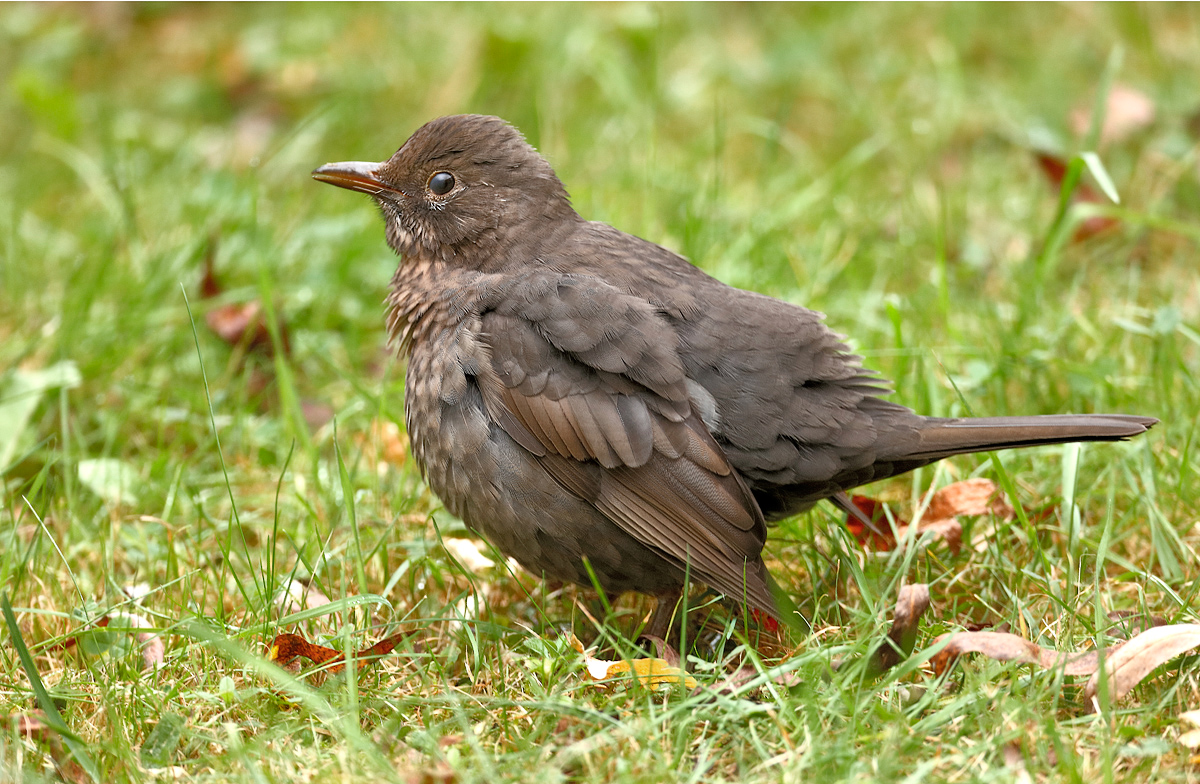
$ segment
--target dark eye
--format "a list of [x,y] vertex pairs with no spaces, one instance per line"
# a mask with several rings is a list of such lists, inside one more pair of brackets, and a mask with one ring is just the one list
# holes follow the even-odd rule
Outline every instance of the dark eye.
[[440,196],[447,194],[455,187],[455,179],[453,175],[447,172],[436,172],[430,178],[428,182],[428,189],[434,194]]

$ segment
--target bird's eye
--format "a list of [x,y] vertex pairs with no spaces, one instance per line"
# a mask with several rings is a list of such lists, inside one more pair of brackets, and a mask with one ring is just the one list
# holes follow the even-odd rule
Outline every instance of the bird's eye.
[[450,192],[455,187],[455,179],[453,175],[448,172],[435,172],[430,178],[428,182],[428,190],[435,195],[441,196]]

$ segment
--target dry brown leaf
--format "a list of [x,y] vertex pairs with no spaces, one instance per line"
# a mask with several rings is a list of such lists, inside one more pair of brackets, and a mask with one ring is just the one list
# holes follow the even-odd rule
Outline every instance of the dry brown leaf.
[[[846,527],[860,544],[866,549],[881,552],[894,550],[898,542],[904,541],[911,526],[908,522],[900,518],[894,518],[894,523],[890,528],[881,502],[865,496],[853,495],[850,500],[863,514],[876,523],[882,533],[873,532],[852,515],[847,515]],[[931,520],[923,517],[917,528],[918,538],[926,532],[945,542],[952,553],[957,554],[961,548],[962,530],[961,523],[954,518]]]
[[960,515],[975,516],[990,514],[1006,519],[1013,518],[1014,510],[1006,497],[992,480],[984,478],[973,478],[953,483],[938,490],[931,495],[925,513],[922,517],[922,523],[934,523],[950,519]]
[[909,656],[915,646],[919,627],[919,620],[930,605],[930,592],[927,584],[916,584],[902,587],[899,592],[893,618],[893,622],[887,640],[879,645],[870,656],[868,668],[873,675],[878,675],[892,668]]
[[[247,349],[269,355],[274,352],[269,330],[262,312],[261,302],[255,300],[244,303],[232,303],[214,308],[205,314],[205,323],[218,337],[231,346],[245,345]],[[214,235],[208,243],[200,287],[201,297],[207,299],[221,294],[225,289],[215,274],[215,258],[217,239]],[[285,355],[291,352],[285,324],[279,324],[281,346]]]
[[948,640],[946,647],[930,659],[936,674],[942,674],[956,657],[969,653],[980,653],[999,661],[1015,661],[1038,665],[1045,668],[1062,667],[1066,675],[1086,675],[1094,672],[1098,665],[1097,651],[1075,654],[1044,648],[1015,634],[986,631],[959,632],[942,635],[933,641],[932,646]]
[[47,725],[45,713],[39,709],[29,713],[10,716],[0,719],[0,724],[11,726],[16,732],[30,740],[44,744],[49,755],[60,777],[69,784],[88,784],[93,780],[79,763],[70,754],[64,746],[57,732]]
[[[248,350],[270,354],[272,350],[270,333],[262,313],[262,307],[259,301],[255,300],[244,303],[232,303],[215,308],[205,314],[205,321],[209,328],[228,345],[235,346],[245,344]],[[286,354],[288,349],[286,335],[280,334]]]
[[[1076,229],[1072,239],[1078,242],[1111,229],[1120,224],[1118,219],[1101,215],[1094,215],[1080,222]],[[1036,153],[1036,160],[1045,175],[1055,189],[1061,189],[1068,165],[1062,159],[1047,153]],[[1104,204],[1109,201],[1085,182],[1078,182],[1071,197],[1074,202]]]
[[571,645],[584,657],[588,676],[594,680],[601,681],[614,679],[628,674],[644,687],[654,690],[671,687],[677,684],[682,684],[688,689],[695,689],[698,685],[696,680],[678,667],[671,665],[667,660],[660,658],[640,658],[629,661],[619,660],[603,660],[592,657],[584,648],[579,639],[572,634]]
[[[1112,87],[1107,98],[1105,114],[1100,134],[1100,144],[1122,141],[1152,124],[1156,115],[1156,108],[1152,99],[1140,91],[1126,85],[1117,84]],[[1092,112],[1092,105],[1079,105],[1072,110],[1070,116],[1070,124],[1073,131],[1080,136],[1085,135],[1090,128]]]
[[[1177,624],[1151,628],[1110,651],[1106,656],[1105,664],[1112,702],[1122,698],[1156,668],[1179,655],[1200,646],[1200,624]],[[1095,672],[1089,680],[1084,691],[1085,699],[1094,701],[1100,682],[1100,672]]]
[[948,640],[946,647],[930,659],[936,673],[942,674],[954,658],[966,653],[981,653],[999,661],[1016,661],[1037,665],[1048,669],[1061,667],[1067,676],[1091,675],[1084,689],[1084,697],[1096,707],[1095,699],[1100,680],[1100,660],[1103,655],[1113,702],[1122,698],[1156,668],[1179,655],[1200,646],[1200,623],[1152,627],[1127,641],[1106,649],[1076,654],[1045,648],[1012,634],[995,632],[959,632],[939,637],[933,644]]
[[[338,650],[312,643],[297,634],[285,633],[276,636],[268,649],[267,659],[292,672],[298,671],[297,658],[305,658],[317,665],[324,665],[323,672],[330,674],[340,673],[345,667],[343,654]],[[403,633],[398,633],[383,639],[369,647],[355,653],[355,660],[360,660],[358,669],[360,673],[377,659],[391,652],[403,638]]]

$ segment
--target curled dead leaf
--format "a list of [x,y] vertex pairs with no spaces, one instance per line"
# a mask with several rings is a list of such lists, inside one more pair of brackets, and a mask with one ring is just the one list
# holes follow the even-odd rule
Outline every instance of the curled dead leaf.
[[[273,351],[270,332],[262,312],[262,304],[257,300],[243,303],[232,303],[214,308],[205,314],[205,323],[218,337],[231,346],[245,345],[246,349],[270,355]],[[209,241],[204,261],[204,268],[200,288],[202,298],[211,298],[222,293],[225,289],[215,274],[215,260],[217,239],[214,235]],[[290,352],[287,330],[281,322],[279,328],[281,346],[285,355]]]
[[667,660],[660,658],[640,658],[629,661],[619,660],[603,660],[592,657],[584,648],[578,638],[571,635],[571,646],[584,657],[587,673],[591,679],[599,681],[608,681],[627,675],[644,687],[654,690],[671,687],[680,683],[688,689],[697,689],[698,683],[694,678],[678,667],[671,665]]
[[[267,659],[292,672],[298,671],[299,667],[295,659],[304,658],[319,666],[324,665],[324,672],[331,674],[339,673],[345,668],[344,655],[336,649],[311,643],[298,634],[284,633],[276,636],[268,648]],[[390,653],[404,637],[403,633],[398,633],[383,639],[369,647],[355,653],[355,660],[362,660],[359,668],[360,672],[379,658]]]
[[1013,517],[1014,511],[1007,498],[992,480],[984,478],[972,478],[950,484],[938,490],[931,495],[922,521],[929,523],[944,521],[959,516],[976,516],[990,514],[1007,520]]
[[1061,666],[1067,675],[1085,675],[1095,671],[1098,664],[1098,655],[1096,651],[1074,654],[1045,648],[1011,633],[984,631],[971,632],[959,632],[943,635],[934,640],[933,646],[947,640],[946,646],[930,660],[936,674],[942,674],[957,657],[967,653],[980,653],[998,661],[1015,661],[1037,665],[1047,669]]
[[915,584],[902,587],[899,592],[893,616],[893,622],[887,639],[873,651],[868,661],[868,668],[872,675],[880,674],[894,667],[910,655],[916,644],[920,619],[931,604],[929,586],[925,584]]
[[[263,316],[261,303],[256,300],[243,303],[232,303],[215,308],[205,314],[205,322],[212,331],[225,342],[232,346],[245,345],[248,350],[261,352],[268,355],[272,353],[272,344],[269,329]],[[281,340],[285,355],[289,350],[286,332],[281,329]]]
[[[1114,702],[1122,698],[1156,668],[1179,655],[1200,646],[1200,624],[1176,624],[1151,628],[1111,650],[1106,657],[1105,664],[1111,698]],[[1087,683],[1084,692],[1085,699],[1095,701],[1101,678],[1100,672],[1095,672]]]

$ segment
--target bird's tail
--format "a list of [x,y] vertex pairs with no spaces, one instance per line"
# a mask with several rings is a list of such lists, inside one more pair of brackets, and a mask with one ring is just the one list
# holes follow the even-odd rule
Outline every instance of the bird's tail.
[[1085,441],[1114,441],[1123,440],[1142,434],[1159,421],[1155,418],[1135,415],[1107,414],[1081,414],[974,418],[923,418],[918,428],[917,441],[911,445],[902,459],[930,462],[954,455],[1032,446]]

